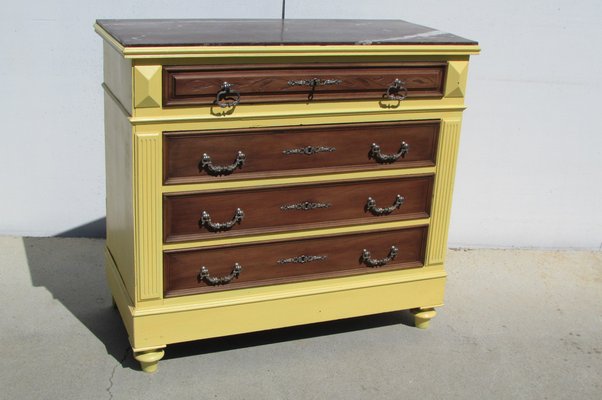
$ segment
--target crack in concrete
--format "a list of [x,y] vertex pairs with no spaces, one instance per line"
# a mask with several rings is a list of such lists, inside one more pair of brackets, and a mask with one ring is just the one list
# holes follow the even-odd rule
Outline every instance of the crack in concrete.
[[132,349],[128,346],[124,351],[124,355],[120,361],[115,365],[109,378],[109,385],[106,389],[106,390],[109,395],[109,400],[113,400],[112,386],[113,388],[113,380],[117,367],[123,364],[128,356],[131,350]]

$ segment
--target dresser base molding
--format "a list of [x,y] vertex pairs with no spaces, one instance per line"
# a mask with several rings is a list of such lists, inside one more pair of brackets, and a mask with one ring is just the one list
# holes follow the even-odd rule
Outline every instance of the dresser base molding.
[[[442,305],[446,276],[443,266],[422,268],[418,271],[398,271],[374,274],[369,277],[353,277],[326,279],[316,282],[277,285],[267,288],[237,290],[238,295],[226,300],[217,296],[200,295],[181,299],[163,300],[162,304],[132,306],[115,264],[107,249],[107,274],[110,287],[129,335],[135,358],[140,361],[144,372],[152,372],[163,355],[163,348],[169,344],[327,321],[416,308],[431,309]],[[207,296],[208,302],[199,301],[200,296]]]

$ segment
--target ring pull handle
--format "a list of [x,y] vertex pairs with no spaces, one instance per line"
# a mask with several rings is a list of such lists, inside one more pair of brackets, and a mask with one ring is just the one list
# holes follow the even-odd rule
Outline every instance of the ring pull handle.
[[208,284],[214,286],[218,285],[222,285],[230,283],[233,279],[238,278],[242,270],[242,265],[235,263],[232,271],[230,274],[223,277],[216,277],[210,276],[209,271],[205,266],[202,266],[200,271],[198,277],[199,282],[204,281]]
[[399,151],[397,153],[389,155],[382,153],[379,145],[375,143],[372,144],[369,154],[369,157],[374,159],[380,163],[392,163],[396,161],[400,158],[405,158],[409,151],[410,146],[404,141],[402,141]]
[[376,202],[372,197],[369,197],[366,204],[366,210],[376,216],[388,215],[397,209],[399,209],[401,205],[403,205],[405,198],[398,193],[393,204],[393,205],[385,208],[377,207]]
[[244,217],[244,213],[242,209],[237,208],[233,217],[230,221],[219,223],[212,222],[210,214],[206,211],[202,211],[200,223],[201,227],[205,227],[209,231],[217,232],[229,230],[237,223],[241,223]]
[[246,158],[245,154],[238,150],[235,161],[231,165],[227,166],[217,166],[213,165],[211,158],[207,153],[203,153],[201,164],[201,169],[206,171],[209,174],[215,176],[228,175],[232,173],[237,168],[242,168],[245,162]]
[[240,103],[241,94],[232,88],[234,85],[225,81],[221,84],[220,91],[217,92],[216,97],[214,103],[222,108],[230,107],[234,107]]
[[405,99],[407,97],[408,91],[405,86],[405,82],[397,78],[393,82],[388,88],[386,92],[386,95],[388,99],[400,101]]
[[369,267],[373,268],[376,267],[380,267],[385,265],[396,258],[399,250],[396,246],[391,246],[388,256],[384,258],[380,259],[372,259],[371,254],[368,250],[364,249],[361,257],[361,261]]

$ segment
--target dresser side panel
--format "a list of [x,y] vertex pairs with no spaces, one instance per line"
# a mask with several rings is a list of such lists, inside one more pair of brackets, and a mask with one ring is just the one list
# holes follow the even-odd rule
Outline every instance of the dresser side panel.
[[132,128],[121,108],[109,94],[105,93],[105,132],[106,162],[106,222],[107,234],[106,245],[116,264],[122,280],[131,298],[134,291],[135,282],[134,269],[134,228],[132,178]]
[[132,61],[128,59],[123,58],[123,56],[108,43],[104,42],[103,46],[104,50],[103,62],[104,80],[105,84],[125,109],[131,116],[132,112]]

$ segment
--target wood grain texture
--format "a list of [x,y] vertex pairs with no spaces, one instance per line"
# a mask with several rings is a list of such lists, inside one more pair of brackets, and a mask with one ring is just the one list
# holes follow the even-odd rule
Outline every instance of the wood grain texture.
[[[213,104],[217,93],[221,88],[223,82],[234,84],[233,88],[241,94],[241,104],[263,103],[304,102],[327,100],[385,99],[387,89],[397,78],[404,82],[409,98],[424,97],[442,97],[447,64],[440,62],[407,62],[403,63],[354,63],[310,64],[278,64],[163,66],[163,107]],[[338,84],[318,86],[290,86],[288,81],[308,80],[313,78],[324,80],[341,80]]]
[[[164,183],[171,184],[206,182],[284,176],[307,175],[331,173],[431,166],[435,166],[439,121],[425,121],[395,122],[279,127],[270,128],[211,131],[169,132],[164,135]],[[245,166],[226,176],[212,176],[200,167],[203,153],[207,153],[216,165],[232,165],[238,151],[242,151],[246,156]],[[406,156],[391,164],[380,164],[369,156],[372,143],[377,143],[385,154],[397,153],[403,140],[411,146]],[[307,146],[322,146],[335,148],[335,151],[318,153],[311,155],[282,153],[286,150],[303,148]]]
[[[247,287],[359,274],[364,274],[406,268],[419,267],[423,265],[427,231],[427,226],[420,226],[395,230],[295,240],[270,243],[230,246],[193,250],[164,252],[164,284],[165,296],[171,296],[233,289]],[[241,264],[243,268],[239,278],[225,285],[212,286],[198,279],[201,266],[206,266],[212,276],[222,277],[231,273],[235,263]],[[385,258],[389,253],[391,246],[396,246],[399,250],[397,257],[385,266],[374,268],[367,267],[361,259],[363,249],[368,249],[374,258]],[[278,263],[279,260],[303,256],[322,256],[326,259],[302,263]]]
[[[433,175],[364,180],[344,183],[332,182],[311,185],[307,184],[256,189],[172,194],[164,196],[164,238],[166,242],[174,242],[214,238],[261,234],[288,231],[422,218],[428,218],[430,211]],[[244,219],[229,230],[215,231],[200,223],[201,215],[204,211],[210,214],[212,222],[222,223],[231,220],[239,207],[244,213]],[[404,197],[404,203],[397,209],[387,215],[376,215],[366,209],[368,197],[374,198],[377,207],[390,207],[394,202],[398,194]],[[319,208],[297,209],[286,208],[286,206],[306,203],[311,204],[320,204]]]

